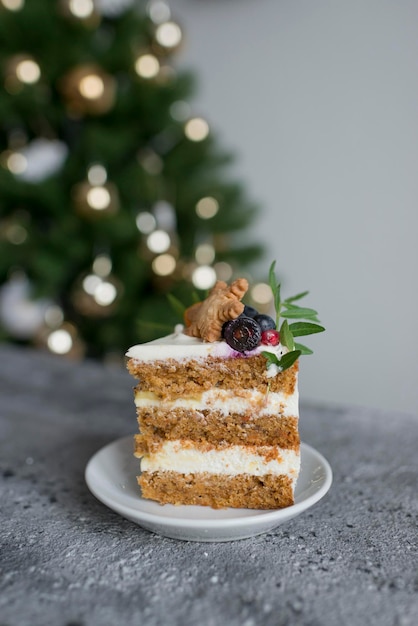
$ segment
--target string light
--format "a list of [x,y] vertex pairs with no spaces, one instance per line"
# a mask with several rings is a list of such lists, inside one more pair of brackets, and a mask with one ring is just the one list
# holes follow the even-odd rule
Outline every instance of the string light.
[[44,318],[45,324],[51,328],[56,328],[62,325],[64,319],[64,315],[62,309],[57,305],[51,305],[45,310]]
[[263,305],[267,305],[272,302],[273,297],[271,289],[269,285],[265,283],[258,283],[252,287],[250,294],[252,299],[256,304]]
[[233,274],[233,270],[232,268],[228,263],[224,262],[219,262],[214,265],[214,269],[216,273],[217,279],[222,281],[229,282],[231,279]]
[[84,277],[82,284],[84,291],[90,295],[94,295],[95,292],[97,288],[101,282],[101,280],[99,276],[95,274],[89,274]]
[[76,309],[84,315],[91,317],[102,317],[107,316],[112,313],[117,300],[122,290],[121,285],[117,278],[111,275],[112,263],[110,257],[106,254],[101,254],[96,257],[92,264],[92,270],[79,278],[72,295],[72,300]]
[[39,65],[32,59],[29,58],[21,60],[16,67],[16,75],[18,79],[22,82],[27,84],[31,84],[35,83],[39,80],[41,73]]
[[176,268],[176,259],[170,254],[162,254],[154,258],[152,264],[152,268],[155,274],[162,276],[167,276],[172,274]]
[[11,152],[6,159],[6,166],[12,174],[18,175],[24,172],[27,168],[27,160],[25,156],[19,152]]
[[159,24],[165,22],[169,20],[171,16],[170,8],[168,4],[161,0],[153,0],[148,4],[147,11],[150,18],[153,22]]
[[209,131],[209,126],[207,121],[200,117],[196,117],[191,119],[185,124],[184,131],[187,138],[192,141],[197,142],[201,141],[207,138]]
[[180,43],[182,38],[182,32],[178,24],[174,22],[170,21],[165,21],[158,26],[155,33],[155,38],[158,44],[164,48],[173,49],[177,47]]
[[94,260],[92,266],[93,271],[99,276],[103,278],[109,275],[112,269],[112,261],[110,257],[106,254],[102,254],[97,256]]
[[156,222],[155,217],[150,213],[145,211],[138,214],[136,218],[136,225],[139,231],[144,234],[148,234],[152,232],[156,227]]
[[159,61],[155,55],[149,54],[143,54],[136,59],[135,66],[135,70],[138,75],[143,78],[149,79],[153,78],[158,75],[160,69],[160,65]]
[[157,254],[165,252],[168,250],[171,244],[171,239],[167,232],[160,230],[155,230],[148,236],[147,241],[147,245],[150,251]]
[[198,267],[193,271],[192,276],[192,282],[195,287],[203,290],[211,288],[215,283],[217,279],[215,270],[211,266],[203,265]]
[[107,214],[106,215],[113,214],[119,210],[119,197],[117,189],[113,183],[107,183],[100,185],[93,185],[86,181],[78,184],[74,186],[73,191],[74,204],[77,211],[85,216],[90,217]]
[[96,164],[89,167],[87,174],[88,181],[93,185],[99,186],[104,185],[107,180],[107,171],[101,164]]
[[97,303],[102,306],[108,306],[112,304],[115,300],[117,296],[117,291],[116,286],[112,283],[108,281],[102,281],[97,287],[94,294],[94,298]]
[[76,17],[80,19],[85,19],[89,17],[93,14],[94,10],[94,4],[93,0],[68,0],[68,7],[71,13]]
[[109,191],[105,187],[101,186],[93,186],[87,193],[87,202],[91,208],[98,211],[102,211],[108,209],[110,205],[111,201],[111,197]]
[[196,207],[196,212],[199,217],[206,220],[214,217],[217,213],[219,209],[219,204],[217,200],[212,197],[208,196],[203,198],[202,198],[197,202]]
[[98,115],[103,114],[110,110],[114,103],[116,95],[116,81],[114,77],[107,73],[98,66],[92,64],[90,65],[80,65],[75,67],[66,74],[60,82],[59,86],[67,102],[68,107],[74,112],[78,114],[89,113]]
[[41,70],[39,65],[34,58],[28,55],[19,54],[7,59],[5,70],[5,80],[4,84],[6,91],[12,94],[18,93],[22,89],[24,85],[32,85],[39,81],[41,74]]
[[55,353],[59,355],[63,355],[69,353],[73,346],[73,339],[69,330],[65,328],[61,328],[53,331],[50,333],[47,339],[47,345],[50,351]]
[[22,9],[24,5],[24,0],[1,0],[1,4],[7,9],[11,11],[18,11]]
[[210,244],[201,244],[196,247],[195,253],[195,259],[199,265],[208,265],[212,264],[215,258],[215,251],[214,247]]
[[[42,328],[34,339],[35,344],[45,347],[51,352],[57,355],[80,359],[84,356],[85,350],[85,345],[79,337],[77,329],[73,324],[63,321],[63,314],[61,309],[56,305],[52,305],[45,317],[45,324],[47,325]],[[49,316],[51,319],[49,324],[48,320]]]
[[103,79],[99,76],[95,74],[90,74],[80,79],[79,85],[79,90],[81,95],[86,98],[92,100],[96,100],[102,97],[104,90],[104,83]]

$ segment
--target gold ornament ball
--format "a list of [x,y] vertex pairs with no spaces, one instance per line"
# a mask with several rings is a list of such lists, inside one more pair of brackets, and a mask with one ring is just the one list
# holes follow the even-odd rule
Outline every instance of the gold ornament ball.
[[119,209],[119,195],[116,186],[108,181],[102,185],[93,185],[86,181],[74,186],[72,192],[73,203],[76,211],[80,216],[90,219],[99,219],[104,216],[110,216],[116,213]]
[[59,5],[62,14],[68,19],[74,22],[80,22],[87,27],[94,28],[98,26],[101,20],[100,14],[96,9],[94,0],[60,0]]
[[114,104],[116,96],[116,81],[113,76],[107,73],[99,66],[91,64],[77,66],[68,72],[61,80],[59,84],[59,88],[66,102],[69,112],[76,117],[81,117],[86,114],[95,115],[101,115],[106,113],[111,110]]
[[179,24],[171,20],[168,20],[156,25],[155,27],[153,39],[151,46],[153,51],[157,57],[163,58],[179,51],[183,43],[183,35],[182,30]]
[[41,77],[41,69],[35,58],[27,54],[17,54],[9,58],[6,62],[4,68],[4,85],[7,92],[11,94],[15,94],[22,90],[25,85],[29,86],[37,83]]
[[77,328],[72,324],[65,321],[56,328],[51,328],[45,325],[40,331],[34,339],[34,345],[38,348],[45,349],[54,354],[76,360],[81,360],[85,354],[86,347],[79,335]]
[[89,318],[105,318],[111,316],[115,311],[118,305],[119,299],[122,292],[122,287],[118,279],[112,274],[102,277],[93,273],[86,273],[77,280],[71,296],[72,303],[75,309],[81,314]]

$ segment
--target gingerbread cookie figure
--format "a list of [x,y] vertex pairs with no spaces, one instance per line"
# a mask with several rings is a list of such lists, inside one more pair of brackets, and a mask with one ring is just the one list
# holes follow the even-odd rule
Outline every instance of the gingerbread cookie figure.
[[222,281],[217,281],[206,299],[189,307],[184,313],[185,329],[185,334],[191,336],[200,338],[205,341],[212,342],[217,341],[221,339],[222,327],[225,322],[236,318],[244,311],[244,304],[240,301],[248,289],[248,281],[243,278],[239,278],[229,285]]

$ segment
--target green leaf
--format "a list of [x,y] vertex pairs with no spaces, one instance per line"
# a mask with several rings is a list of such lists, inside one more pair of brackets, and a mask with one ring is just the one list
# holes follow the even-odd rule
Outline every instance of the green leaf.
[[291,318],[309,318],[316,317],[318,312],[313,309],[309,308],[304,308],[296,306],[291,306],[281,313],[282,317]]
[[289,325],[293,337],[308,335],[317,333],[325,331],[325,328],[317,324],[312,323],[308,322],[296,322]]
[[279,360],[275,353],[264,351],[261,354],[266,358],[267,362],[267,367],[269,367],[273,364],[279,366]]
[[281,326],[280,331],[280,341],[282,345],[286,346],[289,350],[293,350],[294,348],[294,341],[293,334],[291,330],[287,321],[288,320],[284,320]]
[[167,296],[170,305],[175,313],[183,320],[184,314],[186,308],[180,300],[172,294],[168,293]]
[[281,368],[281,372],[291,367],[297,360],[301,354],[301,350],[293,350],[283,355],[279,362],[279,367]]
[[305,345],[295,342],[295,349],[300,351],[302,355],[309,355],[313,354],[313,351]]
[[276,281],[275,273],[275,269],[276,261],[273,261],[269,269],[269,284],[272,290],[273,294],[275,293],[277,284]]
[[309,294],[309,291],[305,291],[300,293],[292,297],[287,298],[284,302],[284,304],[286,304],[291,303],[304,297]]
[[269,367],[273,364],[279,367],[282,372],[292,366],[302,353],[300,350],[294,350],[289,352],[284,355],[279,360],[274,353],[268,352],[262,352],[262,355],[266,358],[267,362],[267,367]]
[[275,267],[276,261],[273,261],[270,267],[269,272],[269,284],[273,294],[273,300],[276,313],[276,326],[278,325],[280,316],[281,304],[281,294],[280,296],[281,285],[277,283],[275,273]]

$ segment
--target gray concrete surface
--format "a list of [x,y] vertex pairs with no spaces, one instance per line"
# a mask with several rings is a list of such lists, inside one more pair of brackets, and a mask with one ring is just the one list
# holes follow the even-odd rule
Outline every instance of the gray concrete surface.
[[418,610],[417,531],[418,422],[414,416],[353,407],[301,405],[301,437],[325,455],[334,470],[334,483],[327,497],[302,515],[268,534],[237,542],[205,544],[177,541],[157,536],[124,519],[101,504],[89,492],[84,481],[84,467],[93,453],[110,441],[135,431],[136,426],[131,391],[133,382],[124,370],[92,363],[76,364],[38,352],[0,345],[0,425],[1,536],[0,626],[109,626],[113,624],[151,626],[282,626],[289,625],[324,626],[357,625],[412,626],[417,623]]

